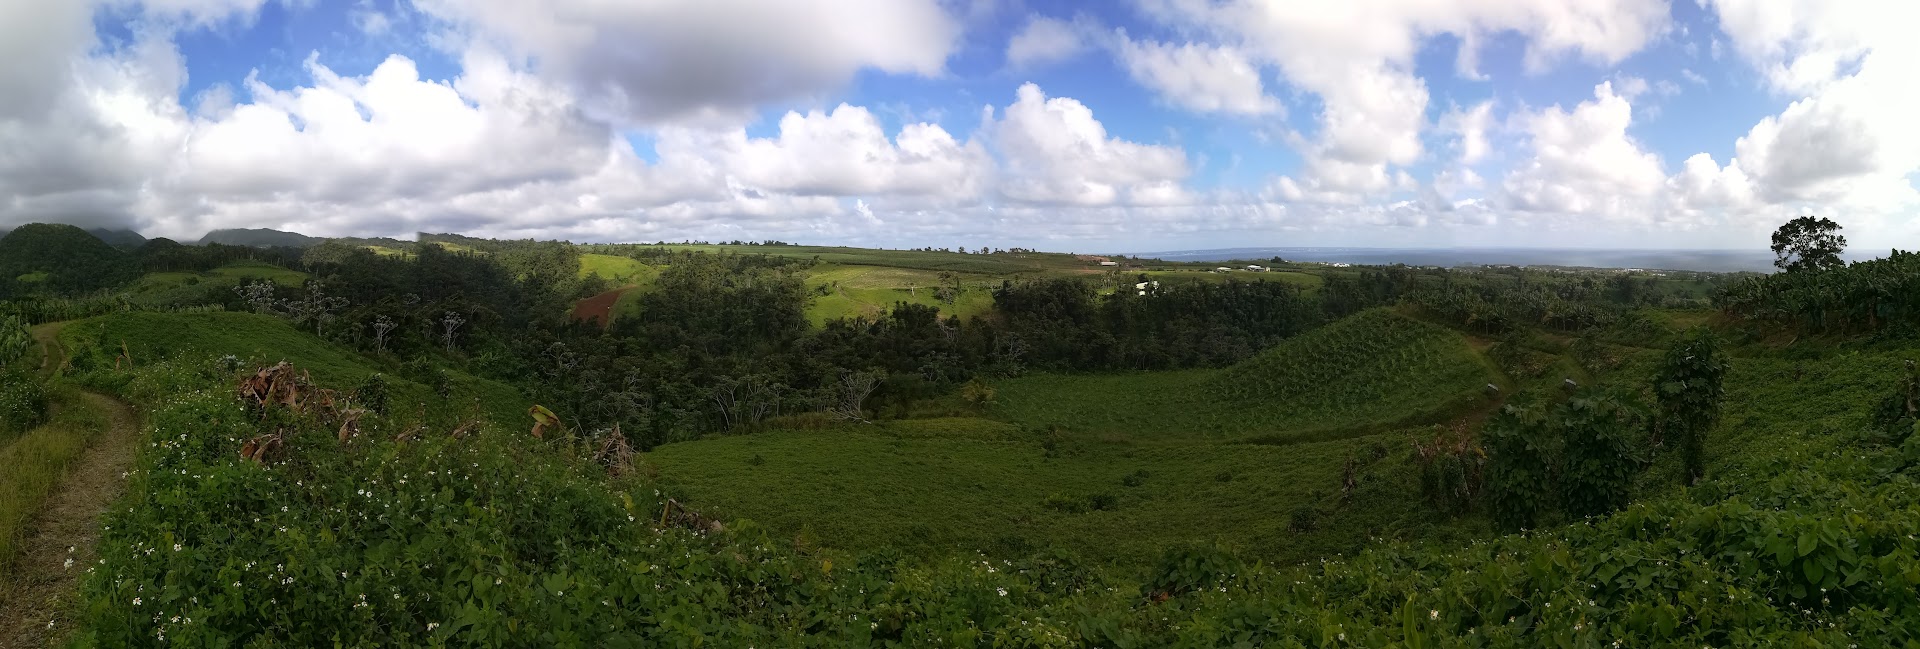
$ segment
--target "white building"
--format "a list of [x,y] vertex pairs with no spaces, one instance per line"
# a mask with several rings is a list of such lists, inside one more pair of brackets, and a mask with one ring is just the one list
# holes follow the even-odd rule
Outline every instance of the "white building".
[[1111,267],[1118,266],[1120,263],[1113,261],[1101,261],[1098,265],[1105,267]]

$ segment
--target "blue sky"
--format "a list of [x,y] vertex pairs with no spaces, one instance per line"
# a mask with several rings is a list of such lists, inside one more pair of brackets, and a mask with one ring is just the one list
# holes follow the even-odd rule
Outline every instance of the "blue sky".
[[7,8],[0,30],[27,43],[0,74],[0,89],[24,99],[1,107],[0,144],[31,153],[0,166],[0,224],[45,219],[119,225],[187,239],[214,227],[279,227],[326,235],[406,235],[419,230],[608,241],[753,238],[884,246],[981,245],[1112,251],[1275,245],[1758,248],[1774,225],[1802,212],[1837,217],[1857,244],[1882,249],[1914,240],[1920,136],[1910,119],[1920,103],[1900,72],[1920,61],[1897,17],[1915,12],[1906,4],[1685,0],[1356,0],[1336,6],[1259,0],[1135,0],[1107,3],[1001,0],[830,0],[802,5],[748,0],[642,3],[403,0],[170,0]]

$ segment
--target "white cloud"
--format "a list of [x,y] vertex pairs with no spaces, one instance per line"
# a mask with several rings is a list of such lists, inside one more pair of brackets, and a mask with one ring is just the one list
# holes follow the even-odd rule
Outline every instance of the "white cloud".
[[[1373,180],[1388,176],[1387,166],[1412,164],[1422,153],[1420,135],[1428,125],[1425,115],[1429,96],[1425,82],[1413,74],[1414,58],[1425,38],[1442,33],[1456,34],[1468,48],[1456,65],[1463,76],[1477,77],[1475,48],[1489,35],[1512,31],[1527,38],[1526,66],[1537,73],[1557,58],[1573,56],[1598,64],[1610,65],[1641,49],[1665,30],[1669,19],[1665,0],[1478,0],[1461,4],[1421,0],[1362,0],[1329,4],[1230,0],[1203,3],[1195,0],[1140,0],[1143,12],[1177,28],[1211,35],[1224,46],[1237,48],[1258,62],[1277,67],[1287,83],[1321,98],[1320,129],[1301,144],[1309,167],[1294,184],[1307,194],[1345,191],[1348,187],[1368,190],[1382,185]],[[1347,203],[1361,196],[1322,196]]]
[[1190,173],[1184,152],[1177,148],[1142,144],[1111,137],[1086,105],[1067,97],[1048,98],[1038,86],[1030,83],[1019,87],[1016,101],[996,120],[989,109],[982,126],[1004,162],[999,191],[1012,201],[1045,204],[1104,205],[1130,200],[1161,203],[1167,196],[1164,183],[1181,181]]
[[1030,17],[1025,26],[1009,40],[1005,55],[1008,64],[1018,69],[1057,62],[1068,59],[1084,51],[1087,45],[1083,36],[1083,29],[1073,23],[1050,17],[1035,15]]
[[1666,179],[1657,156],[1644,150],[1626,133],[1632,117],[1632,105],[1607,82],[1595,87],[1595,98],[1567,110],[1556,106],[1518,117],[1519,129],[1527,133],[1532,159],[1511,170],[1502,185],[1508,206],[1521,211],[1582,215],[1619,219],[1643,219],[1650,216],[1646,206],[1664,187]]
[[470,29],[480,42],[494,42],[532,59],[538,69],[568,83],[583,101],[612,117],[642,123],[695,121],[736,125],[751,120],[757,108],[767,103],[820,98],[850,81],[855,73],[867,69],[900,74],[940,76],[960,37],[960,23],[935,0],[827,0],[803,3],[770,3],[753,0],[623,3],[577,0],[530,3],[519,0],[422,0],[417,4],[430,13]]
[[789,113],[779,121],[779,137],[749,139],[740,129],[717,135],[690,129],[676,129],[661,141],[662,156],[669,160],[702,158],[751,186],[764,190],[803,195],[839,196],[888,194],[935,197],[948,200],[969,201],[980,197],[992,172],[992,159],[978,142],[961,143],[937,124],[919,123],[905,125],[891,142],[877,118],[866,108],[842,104],[831,112]]
[[1152,41],[1135,41],[1120,33],[1116,38],[1119,57],[1132,78],[1173,104],[1195,111],[1246,114],[1272,113],[1280,108],[1279,103],[1266,94],[1259,70],[1236,48],[1192,43],[1177,45]]
[[1910,26],[1920,19],[1920,7],[1902,3],[1889,4],[1786,1],[1713,0],[1712,5],[1736,53],[1763,75],[1777,92],[1799,97],[1778,114],[1763,119],[1736,143],[1737,167],[1753,182],[1758,199],[1775,204],[1807,202],[1886,211],[1920,201],[1908,177],[1920,169],[1920,125],[1912,117],[1920,112],[1920,88],[1914,84],[1912,70],[1920,65],[1920,43],[1913,38]]
[[1493,102],[1489,100],[1478,103],[1464,111],[1457,107],[1450,109],[1441,119],[1439,125],[1440,131],[1458,138],[1456,145],[1459,163],[1466,165],[1474,165],[1485,159],[1491,150],[1487,135],[1492,125]]

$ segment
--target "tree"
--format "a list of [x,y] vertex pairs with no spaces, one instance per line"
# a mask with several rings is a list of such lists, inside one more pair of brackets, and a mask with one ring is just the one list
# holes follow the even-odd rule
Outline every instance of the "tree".
[[377,315],[371,326],[375,334],[376,350],[380,352],[386,352],[387,335],[398,326],[398,323],[391,318],[385,315]]
[[1724,395],[1723,379],[1729,365],[1716,337],[1706,328],[1698,327],[1668,350],[1654,382],[1655,394],[1658,402],[1660,430],[1681,448],[1689,481],[1696,481],[1704,475],[1704,439],[1707,432],[1718,420]]
[[1829,219],[1803,215],[1784,224],[1773,233],[1771,249],[1776,256],[1775,265],[1786,272],[1805,271],[1821,271],[1845,266],[1845,262],[1839,257],[1846,247],[1846,238],[1837,234],[1842,226]]

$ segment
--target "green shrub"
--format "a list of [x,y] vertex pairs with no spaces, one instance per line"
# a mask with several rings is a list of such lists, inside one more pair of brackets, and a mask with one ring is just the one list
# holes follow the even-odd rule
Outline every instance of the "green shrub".
[[1490,500],[1491,513],[1497,525],[1507,530],[1520,530],[1535,527],[1556,491],[1553,487],[1552,462],[1559,449],[1546,422],[1546,412],[1539,406],[1525,407],[1510,405],[1504,407],[1488,421],[1482,433],[1482,442],[1489,457],[1486,472],[1486,492]]
[[1244,565],[1229,550],[1213,545],[1188,544],[1171,547],[1160,556],[1148,578],[1142,585],[1142,594],[1149,599],[1161,599],[1216,587],[1238,576]]
[[1563,437],[1558,479],[1564,509],[1570,516],[1583,517],[1616,511],[1627,504],[1633,479],[1644,464],[1640,456],[1636,434],[1643,429],[1644,415],[1617,399],[1601,395],[1581,395],[1571,399],[1556,410],[1556,426]]
[[1669,348],[1654,380],[1661,430],[1681,451],[1685,468],[1690,480],[1698,481],[1704,474],[1705,437],[1719,418],[1725,391],[1723,383],[1729,364],[1717,338],[1710,329],[1699,327]]
[[0,372],[0,442],[14,437],[46,422],[48,415],[48,393],[41,383],[24,371]]

